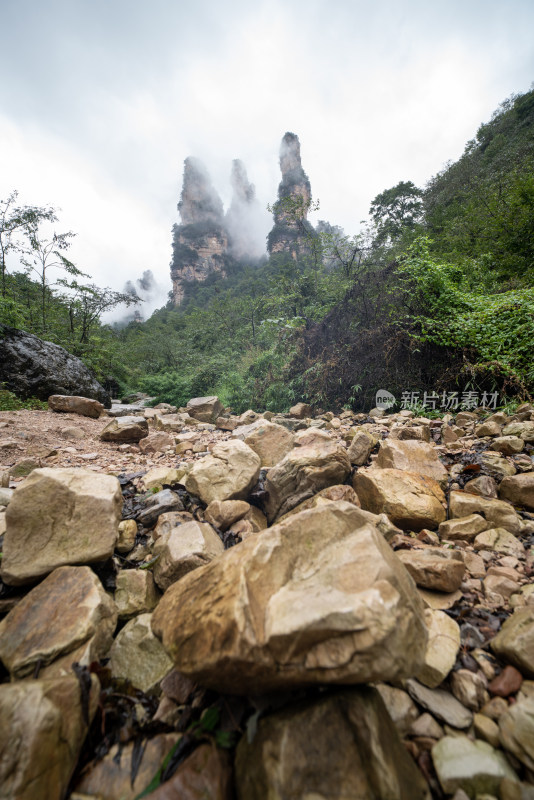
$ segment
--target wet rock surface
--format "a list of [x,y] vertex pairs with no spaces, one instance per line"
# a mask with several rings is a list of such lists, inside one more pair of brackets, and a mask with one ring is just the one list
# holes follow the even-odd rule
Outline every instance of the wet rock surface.
[[[500,412],[487,420],[479,410],[459,413],[445,425],[406,414],[326,414],[313,418],[304,404],[274,419],[251,410],[238,417],[219,407],[217,398],[193,398],[215,422],[194,418],[195,407],[147,409],[138,395],[112,409],[133,418],[148,434],[138,441],[104,441],[99,437],[109,420],[56,411],[0,413],[0,546],[2,550],[0,596],[0,769],[5,797],[54,797],[135,798],[150,785],[152,797],[175,798],[322,797],[400,797],[528,799],[534,791],[533,515],[530,505],[534,420],[528,407],[517,418]],[[84,482],[75,493],[66,472]]]

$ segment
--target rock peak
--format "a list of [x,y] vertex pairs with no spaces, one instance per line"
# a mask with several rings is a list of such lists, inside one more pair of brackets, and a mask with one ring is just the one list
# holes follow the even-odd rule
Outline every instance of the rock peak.
[[178,207],[183,225],[208,221],[221,222],[223,214],[223,204],[218,194],[212,184],[211,179],[204,164],[199,158],[187,157],[184,162],[183,186],[180,200]]

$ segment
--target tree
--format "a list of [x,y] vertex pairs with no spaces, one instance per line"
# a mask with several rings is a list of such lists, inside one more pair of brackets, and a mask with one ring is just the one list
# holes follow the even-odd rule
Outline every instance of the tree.
[[[51,287],[48,276],[50,269],[55,268],[62,269],[75,278],[80,277],[90,277],[75,266],[63,253],[71,246],[71,240],[76,235],[71,231],[61,234],[53,233],[52,238],[48,239],[41,238],[39,230],[40,220],[35,220],[26,226],[28,244],[23,248],[21,260],[29,274],[32,272],[36,274],[41,288],[41,316],[43,333],[47,330],[46,306],[47,302],[47,292]],[[66,285],[64,281],[62,285]]]
[[70,332],[72,337],[76,337],[78,342],[82,344],[89,343],[91,332],[99,326],[100,316],[106,311],[123,304],[128,307],[143,302],[137,295],[115,291],[108,287],[99,289],[95,284],[81,285],[74,280],[58,279],[57,285],[64,286],[69,290],[69,294],[63,298],[69,309]]
[[10,252],[17,252],[22,253],[24,249],[23,237],[27,236],[31,228],[36,227],[43,221],[56,222],[57,218],[54,209],[34,206],[17,206],[16,202],[18,195],[18,191],[13,191],[6,200],[0,200],[0,261],[2,296],[6,297],[6,284],[7,258]]
[[423,205],[422,200],[423,192],[410,181],[401,181],[397,185],[378,194],[371,203],[369,212],[377,228],[377,243],[385,243],[390,242],[398,238],[405,228],[413,229],[415,225],[422,218]]

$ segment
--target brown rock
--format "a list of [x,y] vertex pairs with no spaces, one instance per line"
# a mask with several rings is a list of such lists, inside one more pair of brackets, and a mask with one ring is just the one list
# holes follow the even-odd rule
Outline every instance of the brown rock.
[[523,682],[523,678],[520,672],[511,665],[507,665],[498,676],[493,679],[488,687],[490,693],[505,698],[518,692]]
[[429,547],[423,550],[400,550],[396,554],[405,566],[417,585],[425,589],[446,592],[453,592],[459,589],[465,572],[465,565],[461,553],[457,551]]
[[499,718],[499,736],[502,747],[511,753],[531,771],[534,771],[534,698],[529,698],[514,704]]
[[284,458],[293,447],[294,443],[294,435],[282,426],[269,422],[265,420],[261,420],[259,425],[244,439],[245,443],[260,456],[262,467],[272,467]]
[[111,557],[118,537],[118,529],[122,508],[122,494],[117,478],[78,468],[61,469],[43,468],[34,471],[15,492],[6,512],[6,533],[4,538],[2,566],[0,572],[3,582],[12,585],[21,585],[47,574],[60,565],[99,562]]
[[164,760],[181,738],[181,734],[175,733],[161,734],[147,740],[144,744],[135,779],[132,785],[132,764],[134,757],[134,742],[121,745],[114,745],[106,755],[81,777],[74,790],[82,796],[102,800],[132,800],[146,788],[162,765]]
[[484,678],[480,675],[465,669],[462,669],[452,672],[450,680],[453,694],[464,706],[477,712],[489,699],[489,695],[486,688],[487,684]]
[[526,606],[519,608],[505,621],[496,637],[491,642],[491,647],[495,653],[519,669],[522,674],[529,678],[534,678],[534,607]]
[[185,423],[183,414],[167,414],[163,415],[159,414],[152,418],[153,425],[157,431],[171,433],[178,433],[183,430]]
[[50,410],[56,412],[61,412],[74,413],[93,418],[99,418],[104,411],[105,413],[105,406],[96,400],[79,396],[51,395],[48,399],[48,405]]
[[464,492],[489,498],[497,498],[497,485],[494,479],[489,476],[482,475],[467,482],[464,486]]
[[163,431],[160,431],[150,434],[139,442],[139,447],[142,453],[151,453],[164,452],[166,449],[173,448],[175,444],[174,439],[170,434]]
[[490,499],[460,491],[451,491],[449,503],[450,518],[464,517],[477,512],[487,520],[492,528],[503,528],[513,534],[519,534],[522,529],[522,523],[518,515],[509,504],[500,500]]
[[190,416],[202,422],[210,423],[214,423],[224,410],[224,406],[216,396],[203,397],[193,398],[187,403],[187,411]]
[[128,621],[119,633],[114,641],[110,651],[110,665],[112,676],[128,680],[134,686],[147,694],[155,691],[158,687],[160,682],[172,669],[172,662],[160,642],[152,632],[150,623],[151,613],[144,613]]
[[245,499],[257,482],[261,464],[259,456],[244,443],[238,440],[219,442],[213,449],[212,454],[207,456],[196,462],[184,479],[184,483],[188,491],[200,497],[204,502],[208,504],[215,500]]
[[444,521],[439,526],[438,532],[441,539],[453,541],[456,540],[473,541],[477,534],[487,529],[488,525],[487,521],[479,514],[472,514],[468,516]]
[[92,675],[85,720],[82,705],[82,697],[77,677],[72,676],[50,680],[35,680],[0,685],[0,776],[1,796],[7,800],[34,800],[41,798],[48,800],[63,800],[90,723],[97,709],[99,693],[99,684],[96,677]]
[[501,432],[502,426],[495,421],[489,420],[475,427],[475,432],[476,436],[481,437],[496,437],[500,436]]
[[290,408],[289,415],[295,418],[302,419],[311,417],[312,411],[311,406],[302,402],[300,402]]
[[534,473],[533,471],[503,478],[499,488],[499,497],[512,503],[513,505],[523,507],[529,510],[534,510]]
[[441,610],[425,609],[425,621],[427,625],[429,636],[423,669],[418,673],[417,678],[421,683],[430,688],[435,688],[440,685],[450,672],[454,666],[461,642],[459,625]]
[[514,436],[503,436],[495,439],[492,443],[492,448],[495,450],[500,452],[505,455],[514,455],[522,452],[525,443],[521,438]]
[[425,652],[427,634],[420,603],[410,578],[379,532],[369,524],[361,525],[359,509],[340,500],[299,514],[225,552],[220,558],[182,578],[166,591],[153,616],[153,628],[172,657],[178,670],[204,685],[232,693],[262,692],[278,688],[333,682],[357,683],[410,674],[419,668]]
[[115,550],[122,554],[130,552],[133,549],[137,535],[137,525],[134,519],[129,519],[127,520],[122,520],[118,526],[118,537]]
[[353,485],[363,508],[377,514],[384,512],[396,526],[404,530],[418,531],[424,528],[434,529],[445,519],[446,515],[443,505],[445,497],[437,482],[429,478],[395,469],[368,469],[359,471],[354,475]]
[[402,470],[431,478],[442,485],[446,483],[448,476],[447,470],[439,460],[437,453],[434,447],[426,442],[411,440],[404,441],[391,438],[382,442],[374,466],[381,468]]
[[119,619],[129,619],[136,615],[152,611],[158,603],[159,594],[154,583],[153,575],[150,571],[138,569],[121,570],[117,576],[114,598]]
[[[267,517],[270,522],[286,513],[324,488],[344,482],[350,471],[350,463],[345,449],[332,440],[324,433],[322,437],[316,438],[316,443],[295,447],[268,473],[265,488],[270,495],[265,508]],[[313,434],[323,434],[320,430]]]
[[159,786],[150,796],[151,800],[216,800],[234,800],[232,767],[229,753],[214,746],[210,743],[200,745],[178,768],[172,777],[167,781]]
[[525,554],[524,547],[520,540],[510,533],[504,528],[493,528],[477,535],[474,541],[475,550],[490,550],[507,555],[513,556],[517,558],[523,558]]
[[[309,499],[304,501],[290,511],[277,519],[277,523],[282,522],[290,516],[297,513],[334,501],[342,500],[350,503],[359,508],[360,503],[358,498],[352,487],[343,484],[333,485],[322,490]],[[371,517],[379,518],[375,515],[371,515],[370,519],[362,521],[375,521]]]
[[348,456],[352,465],[361,466],[366,463],[372,451],[377,443],[378,439],[374,436],[366,431],[358,431],[352,439],[347,451]]
[[173,583],[181,578],[189,572],[207,564],[214,558],[224,552],[224,545],[213,529],[209,524],[193,521],[182,524],[159,536],[153,547],[153,555],[158,558],[153,569],[155,581],[163,592]]
[[204,517],[207,522],[223,531],[227,530],[233,523],[245,516],[251,507],[249,503],[241,500],[227,500],[223,501],[215,500],[209,504],[204,513]]
[[59,657],[72,652],[81,645],[86,645],[85,664],[105,656],[110,646],[117,619],[117,613],[112,599],[105,592],[99,579],[88,566],[78,567],[59,567],[27,594],[0,623],[0,658],[13,677],[21,678],[31,674],[39,661],[46,666]]
[[105,426],[100,435],[101,441],[120,442],[138,442],[143,438],[148,436],[148,422],[144,418],[137,416],[123,416],[114,418]]
[[245,735],[236,749],[236,779],[238,800],[264,800],[268,798],[347,798],[362,800],[391,797],[400,800],[421,800],[428,797],[426,783],[403,746],[377,691],[370,688],[347,690],[309,701],[262,718],[252,742]]

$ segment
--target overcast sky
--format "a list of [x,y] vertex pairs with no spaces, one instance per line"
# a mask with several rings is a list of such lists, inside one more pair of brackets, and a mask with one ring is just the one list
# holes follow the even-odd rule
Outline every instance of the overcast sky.
[[[77,233],[70,257],[99,284],[119,289],[151,268],[160,287],[159,306],[170,288],[171,225],[176,221],[184,158],[191,154],[203,159],[226,206],[230,199],[229,174],[233,157],[243,159],[263,207],[274,200],[279,179],[278,148],[285,130],[299,135],[303,164],[320,205],[319,217],[356,234],[375,194],[405,179],[421,186],[449,160],[455,160],[478,127],[508,95],[530,90],[534,76],[534,1],[525,0],[258,0],[254,3],[240,1],[126,0],[0,0],[2,27],[0,129],[0,199],[18,188],[20,202],[61,208],[58,232],[70,229]],[[265,234],[271,224],[266,213]]]

